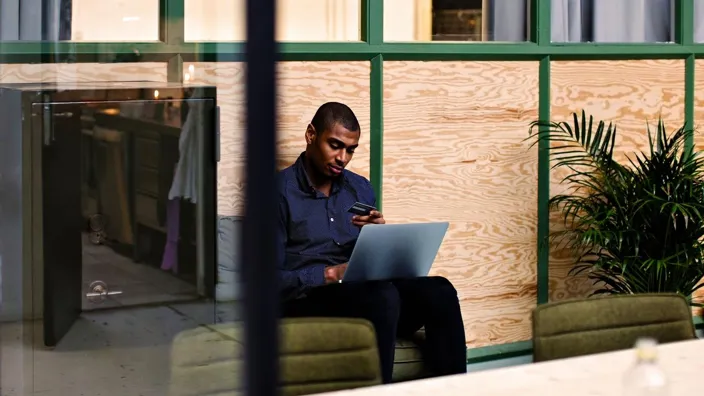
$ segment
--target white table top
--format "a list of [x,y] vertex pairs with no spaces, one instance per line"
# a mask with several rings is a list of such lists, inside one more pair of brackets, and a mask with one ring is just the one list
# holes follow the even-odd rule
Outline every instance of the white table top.
[[[622,396],[622,382],[625,371],[632,366],[635,360],[634,350],[621,351],[510,367],[390,385],[370,387],[346,391],[327,393],[336,396],[371,396],[394,395],[453,396],[482,395],[509,396],[543,396],[547,395],[574,396],[584,395],[597,396]],[[659,363],[668,376],[671,396],[684,396],[698,394],[704,385],[704,340],[695,340],[661,345],[659,347]]]

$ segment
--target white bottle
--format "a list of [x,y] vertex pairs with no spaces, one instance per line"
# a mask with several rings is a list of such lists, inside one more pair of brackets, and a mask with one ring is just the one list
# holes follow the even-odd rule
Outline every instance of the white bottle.
[[658,364],[657,345],[657,341],[651,338],[638,339],[635,347],[636,357],[635,365],[628,369],[625,374],[623,383],[624,389],[623,396],[668,396],[668,382],[665,373]]

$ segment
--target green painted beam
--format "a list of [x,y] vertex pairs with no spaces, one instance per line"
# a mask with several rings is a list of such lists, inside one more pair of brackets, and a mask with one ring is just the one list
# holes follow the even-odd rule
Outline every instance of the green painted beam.
[[[694,31],[693,0],[677,0],[675,4],[675,24],[676,28],[675,30],[676,42],[685,46],[689,46],[693,45]],[[694,128],[694,112],[695,90],[695,71],[696,63],[694,53],[685,58],[685,73],[684,80],[685,84],[684,91],[684,112],[685,118],[684,123],[689,128]],[[694,135],[688,137],[685,143],[687,148],[693,147],[694,143]]]
[[168,4],[167,4],[169,0],[159,0],[159,40],[162,42],[167,42],[168,30],[167,24],[168,18]]
[[[185,7],[184,0],[160,0],[160,39],[169,45],[181,45],[184,43],[185,31]],[[172,82],[183,82],[183,58],[179,53],[168,60],[167,71],[167,81]]]
[[177,55],[171,58],[170,58],[167,64],[167,81],[169,82],[182,83],[184,75],[183,70],[183,60],[180,55]]
[[161,40],[170,45],[178,45],[184,43],[185,39],[185,0],[161,0],[159,4],[164,3],[165,9],[160,11],[160,32]]
[[680,44],[685,45],[692,45],[694,33],[693,1],[701,1],[699,0],[676,0],[675,5],[675,41]]
[[384,2],[380,0],[362,0],[362,11],[361,40],[369,44],[374,45],[382,44],[384,40],[383,36],[384,32],[383,22],[384,12]]
[[[685,59],[684,94],[684,112],[685,118],[684,122],[687,128],[694,128],[695,94],[695,77],[696,61],[694,55],[691,55]],[[694,135],[690,135],[685,142],[686,148],[688,149],[694,147]]]
[[629,59],[645,58],[649,59],[670,58],[683,58],[692,54],[699,54],[704,55],[704,46],[699,44],[686,46],[670,43],[638,44],[640,43],[624,44],[566,43],[552,43],[548,45],[540,45],[532,43],[485,43],[477,44],[432,42],[434,43],[388,43],[374,48],[387,57],[411,57],[416,58],[420,55],[426,57],[456,57],[460,59],[468,59],[473,56],[478,57],[495,56],[514,57],[519,56],[538,59],[544,56],[549,56],[556,59],[584,59],[588,58]]
[[541,0],[534,0],[531,5],[534,10],[535,17],[534,28],[534,40],[537,45],[541,47],[548,46],[551,44],[551,1]]
[[115,42],[105,43],[69,42],[27,42],[0,42],[0,53],[6,56],[13,55],[36,55],[45,53],[60,54],[101,54],[105,53],[114,54],[132,54],[136,52],[143,54],[151,53],[172,54],[178,53],[183,50],[188,46],[171,45],[160,42],[126,43]]
[[466,354],[467,356],[467,364],[473,364],[509,358],[528,355],[532,354],[532,341],[522,341],[511,343],[468,349]]
[[[539,60],[548,55],[553,60],[591,60],[595,59],[618,60],[647,59],[684,59],[691,55],[704,57],[704,44],[680,45],[672,43],[636,44],[552,43],[548,45],[539,45],[535,43],[479,43],[433,42],[368,44],[364,42],[342,42],[300,43],[282,42],[280,46],[282,57],[287,60],[369,60],[381,54],[385,60]],[[241,42],[170,43],[154,42],[135,43],[32,42],[0,42],[0,53],[5,61],[34,55],[51,54],[57,63],[71,56],[100,55],[129,55],[150,56],[162,54],[173,56],[179,54],[186,58],[238,61],[243,59],[245,45]]]
[[377,198],[377,207],[382,211],[383,191],[383,107],[383,57],[380,54],[371,60],[370,87],[370,122],[371,126],[370,135],[370,179]]

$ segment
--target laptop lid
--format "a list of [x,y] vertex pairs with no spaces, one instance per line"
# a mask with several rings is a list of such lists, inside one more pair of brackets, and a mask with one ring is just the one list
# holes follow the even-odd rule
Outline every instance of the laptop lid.
[[434,222],[430,223],[387,224],[380,225],[374,224],[366,225],[362,228],[349,262],[348,267],[341,282],[395,279],[420,277],[427,276],[432,266],[449,226],[449,222]]

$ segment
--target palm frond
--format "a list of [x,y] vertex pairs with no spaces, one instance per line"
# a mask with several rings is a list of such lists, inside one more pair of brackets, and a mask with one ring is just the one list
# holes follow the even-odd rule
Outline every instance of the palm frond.
[[545,243],[549,246],[570,249],[575,259],[571,274],[585,276],[597,285],[596,294],[656,292],[675,292],[688,296],[703,286],[700,282],[704,272],[704,158],[687,145],[695,132],[683,125],[669,134],[661,118],[653,132],[647,123],[648,146],[646,151],[628,154],[624,165],[613,159],[618,130],[614,124],[596,120],[583,111],[571,115],[571,121],[554,122],[536,121],[530,124],[529,137],[534,145],[545,141],[549,147],[551,168],[567,173],[560,182],[568,187],[566,192],[549,198],[550,210],[559,211],[565,229],[552,232]]

